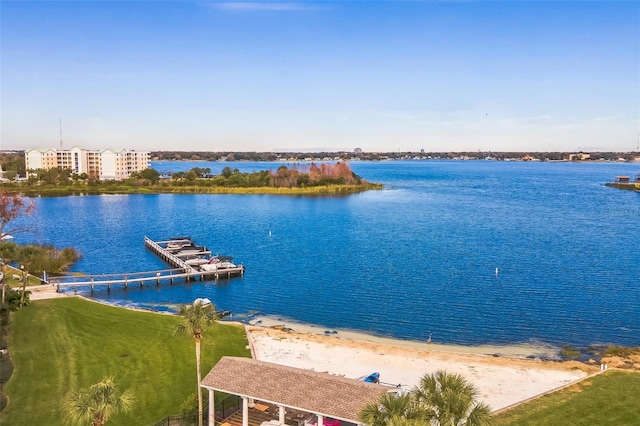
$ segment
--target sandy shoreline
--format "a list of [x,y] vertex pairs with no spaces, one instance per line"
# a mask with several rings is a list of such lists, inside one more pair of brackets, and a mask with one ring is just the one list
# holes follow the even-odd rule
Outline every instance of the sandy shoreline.
[[[423,375],[440,370],[461,374],[476,385],[479,390],[479,399],[488,404],[495,411],[580,380],[600,369],[577,363],[564,363],[521,358],[523,350],[513,350],[514,357],[505,356],[508,347],[463,347],[422,343],[375,337],[360,333],[340,331],[336,334],[326,335],[324,329],[312,326],[298,325],[284,324],[285,330],[279,328],[283,323],[262,318],[259,325],[245,325],[258,360],[338,375],[354,379],[368,375],[373,372],[380,372],[380,381],[409,390],[415,386]],[[495,348],[500,349],[503,356],[492,355]]]
[[[256,359],[269,362],[357,379],[378,371],[382,383],[398,386],[405,390],[412,389],[423,375],[441,370],[462,375],[475,384],[479,391],[479,399],[496,411],[558,388],[571,384],[599,371],[598,367],[575,362],[543,361],[526,357],[548,356],[558,351],[554,348],[530,345],[492,346],[461,346],[409,341],[375,336],[360,332],[344,330],[331,330],[313,325],[296,323],[273,317],[258,317],[244,325]],[[32,293],[32,300],[72,296],[62,293],[56,293],[54,288],[42,289]],[[223,321],[229,323],[244,324],[234,321]],[[124,307],[149,312],[154,311]]]
[[502,345],[480,345],[470,346],[439,343],[435,340],[429,343],[390,337],[377,336],[360,331],[340,329],[330,329],[316,325],[300,323],[279,317],[269,316],[258,316],[249,321],[249,325],[256,325],[269,328],[278,328],[303,333],[333,336],[339,338],[367,342],[434,351],[488,355],[498,355],[512,358],[559,359],[559,348],[546,345],[520,344]]

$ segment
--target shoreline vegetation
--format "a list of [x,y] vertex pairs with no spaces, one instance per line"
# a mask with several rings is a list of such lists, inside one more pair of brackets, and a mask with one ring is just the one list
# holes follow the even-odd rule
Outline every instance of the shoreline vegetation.
[[4,183],[1,188],[9,192],[18,192],[27,196],[57,196],[80,195],[122,194],[246,194],[329,196],[353,194],[369,190],[380,190],[384,185],[369,182],[357,176],[346,162],[301,165],[295,164],[290,168],[284,165],[274,170],[266,170],[250,173],[244,173],[226,166],[219,175],[212,175],[210,168],[195,167],[186,172],[179,172],[162,175],[156,170],[152,168],[133,173],[129,179],[102,181],[83,174],[74,174],[68,169],[55,168],[46,170],[41,169],[30,171],[27,181]]

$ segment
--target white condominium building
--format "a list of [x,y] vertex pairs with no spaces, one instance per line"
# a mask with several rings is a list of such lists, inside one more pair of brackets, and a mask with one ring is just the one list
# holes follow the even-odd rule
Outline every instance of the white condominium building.
[[74,147],[69,150],[59,150],[51,148],[45,149],[31,149],[25,151],[25,160],[26,170],[49,169],[58,167],[62,169],[71,169],[73,173],[79,174],[86,173],[89,177],[104,180],[121,180],[130,177],[131,173],[141,171],[149,168],[149,153],[123,149],[88,150],[80,147]]

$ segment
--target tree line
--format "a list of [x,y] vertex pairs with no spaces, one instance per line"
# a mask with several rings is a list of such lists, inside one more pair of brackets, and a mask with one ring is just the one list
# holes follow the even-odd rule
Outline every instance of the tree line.
[[[506,160],[528,158],[544,161],[556,161],[567,160],[570,154],[575,154],[575,152],[563,151],[547,151],[543,152],[521,151],[451,151],[447,152],[422,150],[418,151],[366,152],[357,150],[358,152],[341,151],[337,152],[267,152],[238,152],[168,151],[150,151],[151,158],[155,161],[236,161],[271,162],[282,160],[293,161],[326,160],[355,161],[353,160],[368,161],[422,159],[438,159],[447,160],[460,158]],[[631,161],[640,156],[640,152],[612,152],[591,152],[591,158],[584,160],[573,159],[576,161],[593,161],[597,160],[612,161],[624,160]]]
[[88,189],[101,187],[183,187],[188,186],[211,187],[244,188],[298,188],[315,187],[331,185],[359,185],[368,183],[355,174],[346,162],[338,162],[334,164],[327,163],[303,165],[295,164],[290,168],[284,164],[275,170],[272,169],[254,172],[240,172],[237,168],[225,167],[218,175],[212,174],[210,168],[195,167],[185,172],[171,172],[164,175],[152,168],[132,173],[130,177],[122,181],[110,180],[101,180],[90,177],[85,174],[77,174],[68,169],[53,168],[45,170],[41,169],[31,171],[26,181],[17,183],[13,182],[4,184],[5,189],[16,188],[40,188],[44,190],[54,187],[88,187]]

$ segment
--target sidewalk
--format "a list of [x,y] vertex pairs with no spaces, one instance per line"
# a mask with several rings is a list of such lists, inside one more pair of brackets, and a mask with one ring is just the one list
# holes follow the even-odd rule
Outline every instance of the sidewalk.
[[39,286],[28,286],[26,290],[31,292],[30,299],[31,301],[38,300],[48,299],[62,297],[66,297],[70,295],[56,292],[56,287],[51,285],[41,285]]

